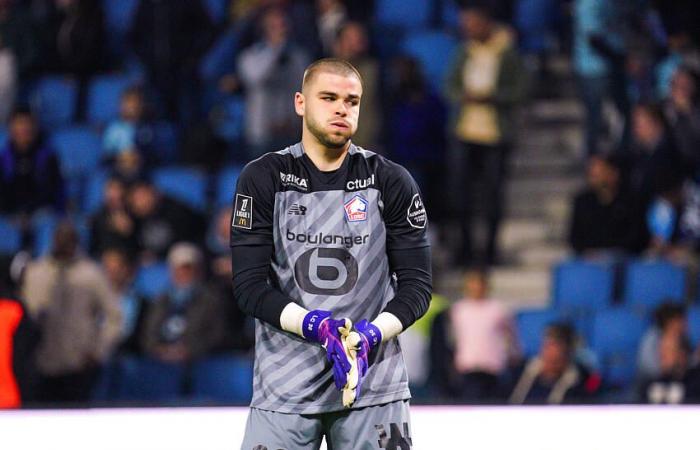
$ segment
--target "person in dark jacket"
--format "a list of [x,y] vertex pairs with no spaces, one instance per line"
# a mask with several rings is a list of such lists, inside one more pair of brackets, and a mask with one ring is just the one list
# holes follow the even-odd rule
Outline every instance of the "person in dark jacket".
[[146,67],[150,83],[157,91],[164,103],[166,114],[170,120],[188,120],[196,117],[190,117],[196,110],[198,80],[196,74],[199,61],[211,40],[212,24],[200,0],[141,0],[136,11],[129,37],[133,49]]
[[645,248],[648,238],[645,227],[643,211],[625,188],[621,178],[621,162],[619,158],[599,154],[590,156],[587,175],[588,186],[575,196],[569,234],[569,243],[576,253],[584,256],[600,252],[623,252],[637,253]]
[[59,167],[59,162],[53,150],[41,137],[36,119],[28,109],[19,108],[12,112],[9,123],[9,141],[5,147],[0,153],[0,210],[5,213],[16,215],[30,216],[39,209],[46,208],[62,211],[64,207],[64,183]]

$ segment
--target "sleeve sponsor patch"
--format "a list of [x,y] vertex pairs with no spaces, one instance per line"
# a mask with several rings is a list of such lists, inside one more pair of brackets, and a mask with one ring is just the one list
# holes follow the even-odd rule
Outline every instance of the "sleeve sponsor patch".
[[241,194],[236,194],[235,204],[231,227],[233,227],[251,230],[252,228],[253,200],[252,197]]
[[425,228],[427,221],[427,214],[422,201],[419,194],[415,194],[412,198],[411,203],[407,211],[407,219],[409,223],[412,227],[421,229]]

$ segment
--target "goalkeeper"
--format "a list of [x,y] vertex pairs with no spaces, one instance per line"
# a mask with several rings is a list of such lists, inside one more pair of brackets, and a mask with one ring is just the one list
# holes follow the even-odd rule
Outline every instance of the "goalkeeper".
[[250,162],[240,174],[235,193],[231,232],[234,294],[242,310],[256,318],[256,342],[253,396],[242,449],[318,449],[324,436],[332,449],[379,448],[411,448],[408,378],[397,336],[427,311],[431,293],[430,254],[426,231],[427,217],[417,185],[405,169],[383,157],[354,145],[350,140],[357,128],[362,92],[361,76],[351,64],[339,59],[322,59],[311,64],[305,71],[301,91],[295,94],[294,106],[303,123],[301,142]]

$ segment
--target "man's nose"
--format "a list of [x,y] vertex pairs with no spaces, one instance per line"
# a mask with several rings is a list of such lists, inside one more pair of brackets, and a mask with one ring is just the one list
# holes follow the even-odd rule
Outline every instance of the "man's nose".
[[342,117],[345,117],[347,114],[347,105],[344,103],[346,102],[339,102],[338,106],[336,108],[336,115],[338,115]]

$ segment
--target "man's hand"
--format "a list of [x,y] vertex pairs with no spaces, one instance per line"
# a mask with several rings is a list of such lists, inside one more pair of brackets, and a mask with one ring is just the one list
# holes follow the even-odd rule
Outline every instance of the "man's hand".
[[338,320],[331,318],[331,311],[315,310],[310,312],[304,317],[302,329],[302,333],[307,340],[320,343],[326,351],[327,360],[332,363],[332,368],[335,385],[338,390],[344,389],[348,382],[348,373],[351,369],[351,362],[344,341],[352,328],[352,324],[351,320],[346,318]]
[[362,383],[369,366],[369,354],[373,349],[377,347],[382,340],[382,335],[379,328],[366,320],[361,320],[355,327],[343,340],[346,347],[346,351],[349,356],[351,367],[347,375],[347,383],[343,389],[342,396],[342,402],[344,407],[350,407],[359,397]]

